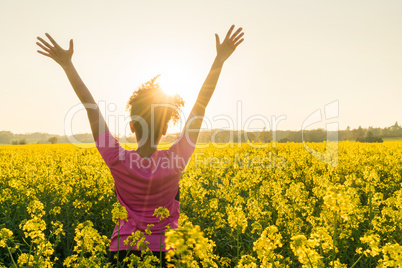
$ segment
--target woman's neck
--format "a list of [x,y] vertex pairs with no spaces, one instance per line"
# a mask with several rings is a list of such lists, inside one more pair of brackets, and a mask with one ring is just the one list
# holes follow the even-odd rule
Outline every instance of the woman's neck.
[[[153,137],[154,139],[152,143],[151,141],[151,137],[148,137],[144,143],[138,146],[137,153],[143,158],[149,158],[153,153],[157,151],[157,148],[160,141],[162,137],[162,134],[160,133],[156,133],[158,134]],[[142,139],[143,138],[136,133],[138,132],[135,132],[135,136],[136,134],[137,141],[141,141]]]
[[157,146],[153,147],[149,145],[145,144],[141,146],[136,150],[138,154],[141,158],[147,158],[151,157],[153,153],[157,151]]

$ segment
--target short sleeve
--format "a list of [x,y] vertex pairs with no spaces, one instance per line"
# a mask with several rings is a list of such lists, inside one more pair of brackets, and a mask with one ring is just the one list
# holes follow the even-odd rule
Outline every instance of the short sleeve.
[[114,162],[120,159],[123,159],[125,155],[125,149],[121,147],[119,143],[108,130],[99,135],[96,141],[96,146],[98,150],[105,162],[109,167]]
[[180,171],[183,171],[192,155],[194,151],[195,147],[196,144],[188,134],[184,132],[182,132],[173,145],[169,148],[168,152],[173,155],[174,159],[174,168]]

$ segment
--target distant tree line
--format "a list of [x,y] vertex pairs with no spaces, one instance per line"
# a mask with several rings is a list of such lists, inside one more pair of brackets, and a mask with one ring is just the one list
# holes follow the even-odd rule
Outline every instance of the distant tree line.
[[21,138],[23,139],[16,140],[12,140],[11,143],[13,145],[23,145],[27,144],[27,142],[25,138]]
[[[362,142],[382,142],[383,138],[402,137],[402,128],[397,122],[390,127],[380,128],[372,128],[374,127],[365,128],[359,127],[355,129],[348,127],[344,130],[336,132],[328,132],[323,129],[318,129],[301,131],[292,131],[288,130],[284,131],[279,130],[275,132],[265,129],[261,131],[237,131],[221,129],[217,129],[206,131],[202,131],[199,135],[198,142],[203,143],[213,142],[217,143],[240,142],[270,142],[274,140],[280,142],[321,142],[327,140],[337,140],[341,141],[346,140]],[[53,143],[70,143],[70,141],[74,141],[82,143],[90,143],[94,142],[92,134],[77,134],[73,136],[68,136],[54,135],[45,133],[15,134],[9,131],[0,131],[0,144],[12,144]],[[179,133],[172,133],[163,137],[161,142],[166,143],[173,143],[177,138]],[[121,136],[115,137],[121,142],[136,142],[135,136]]]
[[[37,133],[20,134],[15,134],[10,131],[0,131],[0,144],[9,144],[18,145],[25,144],[45,144],[66,143],[70,143],[70,142],[67,136],[44,133],[36,132]],[[92,134],[77,134],[72,137],[80,142],[87,143],[93,142],[93,138]]]
[[[395,124],[389,127],[381,128],[375,128],[371,127],[367,128],[362,128],[360,125],[357,129],[352,129],[348,126],[345,130],[339,130],[338,133],[329,131],[328,133],[323,129],[319,129],[303,131],[276,131],[276,141],[281,142],[321,142],[327,140],[334,140],[345,141],[345,140],[361,142],[383,142],[383,138],[402,137],[402,127],[396,122]],[[257,139],[260,142],[269,142],[273,140],[273,132],[264,130],[258,134]],[[338,134],[338,137],[334,136]]]

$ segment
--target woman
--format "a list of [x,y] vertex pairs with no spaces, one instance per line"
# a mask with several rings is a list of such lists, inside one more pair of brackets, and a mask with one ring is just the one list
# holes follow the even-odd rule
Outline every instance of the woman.
[[[217,54],[207,77],[201,89],[183,130],[176,142],[167,150],[156,150],[161,137],[167,132],[169,120],[177,121],[178,117],[177,110],[184,104],[179,96],[171,97],[166,96],[155,83],[155,78],[138,89],[129,100],[128,106],[131,118],[130,126],[131,130],[136,136],[138,143],[138,150],[126,150],[121,147],[117,140],[113,138],[96,102],[78,74],[72,62],[73,48],[73,40],[70,40],[69,49],[65,50],[60,47],[49,34],[46,34],[51,44],[39,37],[37,44],[44,51],[38,50],[39,53],[55,60],[64,70],[76,94],[86,109],[92,132],[97,147],[105,162],[108,166],[114,179],[116,194],[119,201],[126,209],[128,213],[128,221],[121,220],[116,226],[111,238],[110,254],[110,261],[115,262],[114,256],[117,252],[119,259],[126,255],[129,246],[124,244],[124,240],[134,232],[138,230],[144,232],[149,224],[154,224],[151,235],[146,234],[149,249],[157,256],[161,252],[166,252],[163,234],[161,243],[161,232],[159,219],[153,215],[155,208],[164,207],[169,210],[170,216],[163,220],[163,231],[168,225],[173,228],[178,228],[179,208],[178,193],[180,176],[194,150],[206,108],[214,91],[224,63],[243,40],[242,27],[232,34],[235,25],[232,25],[222,43],[216,33],[216,44]],[[134,248],[132,253],[139,255],[139,249]]]

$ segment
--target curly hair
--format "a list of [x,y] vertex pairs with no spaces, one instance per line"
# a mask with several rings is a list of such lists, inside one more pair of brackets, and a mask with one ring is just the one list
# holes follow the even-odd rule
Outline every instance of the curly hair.
[[139,116],[141,118],[147,123],[149,128],[151,124],[151,118],[154,118],[154,127],[157,131],[166,124],[168,124],[171,120],[175,125],[180,119],[180,113],[179,115],[180,107],[184,107],[184,100],[177,94],[172,96],[163,92],[159,84],[155,82],[160,75],[141,85],[136,91],[134,91],[127,104],[126,110],[130,112],[130,116],[134,122],[134,127],[136,131],[141,130],[140,122],[134,119]]

